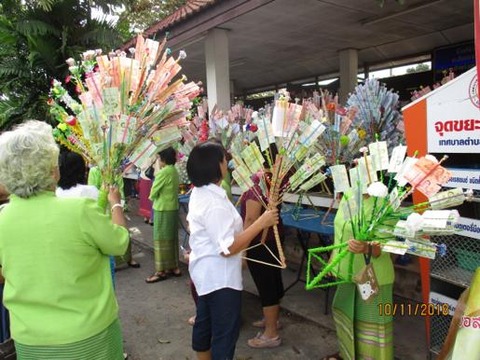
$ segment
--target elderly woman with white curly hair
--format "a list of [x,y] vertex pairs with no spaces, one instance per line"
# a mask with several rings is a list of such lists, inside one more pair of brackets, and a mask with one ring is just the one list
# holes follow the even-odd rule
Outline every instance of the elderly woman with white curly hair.
[[114,293],[109,268],[109,255],[122,255],[127,249],[129,238],[125,219],[120,204],[120,195],[117,189],[111,188],[108,197],[112,212],[111,219],[101,211],[94,200],[83,198],[59,198],[55,196],[55,187],[59,178],[58,161],[59,150],[53,139],[50,126],[40,121],[30,121],[11,131],[3,133],[0,137],[0,181],[10,194],[10,202],[0,212],[0,262],[5,278],[4,303],[11,314],[11,335],[15,342],[18,359],[100,359],[119,360],[124,359],[121,330],[118,318],[118,307]]

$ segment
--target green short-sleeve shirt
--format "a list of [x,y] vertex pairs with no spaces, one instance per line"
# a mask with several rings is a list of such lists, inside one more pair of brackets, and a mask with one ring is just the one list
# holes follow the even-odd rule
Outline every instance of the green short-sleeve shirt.
[[27,199],[12,195],[9,204],[0,211],[0,262],[6,280],[4,291],[4,303],[10,312],[12,338],[25,345],[51,345],[66,344],[82,340],[101,332],[118,317],[118,307],[114,293],[110,272],[109,255],[123,255],[128,247],[129,235],[125,228],[112,224],[108,216],[103,214],[94,200],[85,198],[57,198],[53,192],[44,192]]
[[179,185],[179,175],[174,165],[166,165],[158,171],[155,177],[150,193],[149,198],[153,203],[152,208],[157,211],[171,211],[179,209],[178,197]]

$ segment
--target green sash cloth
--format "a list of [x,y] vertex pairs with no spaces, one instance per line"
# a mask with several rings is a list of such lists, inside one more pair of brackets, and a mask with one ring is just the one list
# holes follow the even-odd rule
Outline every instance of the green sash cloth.
[[69,344],[42,346],[38,346],[26,345],[15,342],[17,356],[17,360],[109,360],[124,360],[122,334],[119,320],[117,318],[113,323],[100,333],[84,340]]
[[155,269],[157,272],[162,271],[166,271],[178,268],[179,262],[179,252],[178,229],[178,210],[166,211],[158,211],[154,210],[154,222],[153,239],[154,247]]
[[348,284],[342,284],[338,286],[333,303],[333,313],[339,344],[340,353],[344,360],[354,359],[358,360],[362,359],[391,360],[394,358],[393,351],[393,320],[392,316],[380,316],[381,310],[385,304],[392,304],[392,285],[384,285],[380,286],[379,294],[369,302],[363,301],[359,295],[355,284],[352,283]]

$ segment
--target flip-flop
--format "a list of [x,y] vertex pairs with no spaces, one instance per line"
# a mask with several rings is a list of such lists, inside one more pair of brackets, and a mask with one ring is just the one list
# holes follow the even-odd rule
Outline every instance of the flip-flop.
[[168,275],[166,273],[162,272],[157,272],[150,276],[149,278],[145,279],[145,282],[151,284],[149,283],[154,283],[168,279]]

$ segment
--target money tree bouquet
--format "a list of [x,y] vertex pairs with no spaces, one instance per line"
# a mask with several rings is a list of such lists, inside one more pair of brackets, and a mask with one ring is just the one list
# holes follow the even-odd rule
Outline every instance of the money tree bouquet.
[[[339,104],[337,98],[325,91],[320,93],[321,103],[319,110],[323,115],[323,121],[326,128],[325,132],[321,139],[316,145],[320,152],[325,154],[327,165],[350,163],[356,157],[360,148],[374,141],[377,137],[381,140],[388,140],[390,144],[399,144],[403,139],[403,118],[399,110],[399,95],[388,89],[376,79],[370,77],[361,84],[357,85],[354,91],[349,97],[344,107]],[[309,106],[310,111],[314,113],[313,106]]]
[[189,155],[195,144],[214,139],[222,143],[227,152],[231,153],[234,140],[238,139],[236,150],[238,151],[239,145],[243,149],[245,143],[242,139],[248,140],[256,136],[252,134],[256,131],[256,125],[252,123],[252,118],[253,110],[237,103],[225,112],[215,107],[209,115],[207,99],[204,98],[198,102],[195,111],[195,115],[192,117],[187,126],[182,129],[182,139],[178,147],[180,158],[176,165],[181,175],[186,172],[184,171]]
[[[209,114],[207,100],[203,99],[197,107],[196,115],[191,120],[188,127],[183,130],[183,139],[184,139],[186,154],[188,154],[196,143],[206,141],[210,139],[215,139],[221,142],[227,151],[230,150],[233,140],[241,134],[246,135],[245,132],[256,132],[256,125],[252,123],[253,110],[239,103],[224,111],[215,106]],[[249,139],[251,136],[247,136]]]
[[[451,173],[441,165],[448,157],[444,156],[439,162],[432,154],[421,157],[405,157],[407,148],[401,145],[394,148],[389,159],[387,142],[376,141],[361,149],[362,156],[355,161],[355,166],[349,169],[344,165],[335,165],[330,167],[335,186],[335,191],[344,193],[341,203],[345,226],[350,227],[354,238],[361,241],[374,241],[380,244],[383,251],[401,254],[407,253],[417,256],[433,258],[438,254],[443,255],[446,250],[445,245],[432,243],[427,236],[431,235],[452,235],[455,231],[454,226],[459,216],[457,210],[444,210],[464,203],[466,196],[461,188],[454,189],[440,192],[441,188],[451,177]],[[308,259],[310,269],[311,261],[318,261],[322,268],[316,277],[307,272],[307,289],[330,286],[353,281],[353,256],[350,256],[350,265],[347,277],[340,276],[339,264],[349,253],[346,243],[310,249]],[[417,205],[402,206],[403,201],[412,194],[416,189],[428,197],[428,201]],[[334,255],[326,262],[321,255],[332,250]],[[369,207],[365,206],[367,197],[374,198],[369,200]],[[326,275],[334,275],[336,279],[330,282],[331,277]],[[382,176],[385,172],[388,176],[388,180]]]
[[[270,209],[280,204],[286,192],[299,192],[306,191],[323,181],[326,176],[319,170],[326,162],[322,155],[310,151],[313,144],[326,128],[317,120],[307,123],[301,120],[303,105],[290,103],[286,97],[282,97],[275,101],[274,107],[260,111],[251,124],[255,125],[258,142],[251,142],[247,147],[239,137],[234,140],[231,151],[235,165],[235,169],[232,174],[233,178],[243,191],[252,190],[258,200],[265,208]],[[278,231],[275,225],[274,232],[279,258],[277,258],[271,253],[275,259],[271,266],[286,267],[285,259]],[[256,246],[267,246],[262,243]],[[258,183],[253,182],[255,177]],[[262,236],[266,237],[266,231]],[[258,260],[248,259],[254,261]]]
[[228,151],[231,148],[232,142],[239,134],[243,133],[247,136],[246,132],[254,133],[256,130],[256,125],[252,121],[253,109],[246,107],[239,103],[237,103],[225,112],[215,107],[210,114],[209,122],[210,126],[210,136],[219,140]]
[[[134,165],[143,168],[151,156],[169,144],[181,138],[180,127],[187,123],[186,117],[191,106],[191,100],[198,95],[200,88],[194,82],[186,83],[186,76],[179,76],[181,68],[179,62],[187,55],[182,50],[176,59],[171,56],[169,49],[165,48],[166,40],[160,42],[138,36],[135,48],[129,49],[129,54],[121,51],[111,52],[105,55],[99,50],[91,50],[84,52],[80,61],[71,58],[66,61],[69,66],[70,74],[66,80],[69,84],[64,86],[60,81],[54,81],[50,93],[50,111],[59,123],[54,130],[54,135],[58,142],[72,150],[81,154],[89,163],[98,167],[103,180],[103,187],[116,184],[123,171]],[[76,94],[72,96],[67,89],[73,84]]]

